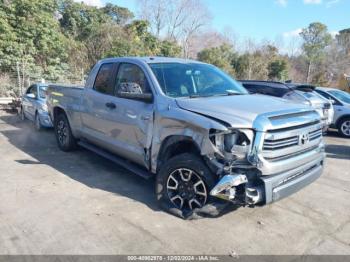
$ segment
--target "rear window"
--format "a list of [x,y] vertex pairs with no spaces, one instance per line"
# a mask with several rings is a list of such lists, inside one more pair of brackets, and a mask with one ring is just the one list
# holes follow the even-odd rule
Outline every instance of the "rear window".
[[94,89],[99,92],[104,94],[113,95],[114,86],[113,85],[113,74],[114,64],[112,63],[106,63],[101,66],[96,78],[94,85]]
[[292,91],[289,88],[282,85],[279,86],[271,84],[272,85],[258,84],[254,84],[250,83],[248,84],[246,83],[242,85],[251,93],[255,93],[267,95],[277,97],[282,97]]
[[47,86],[39,86],[39,97],[42,99],[46,99],[47,93]]

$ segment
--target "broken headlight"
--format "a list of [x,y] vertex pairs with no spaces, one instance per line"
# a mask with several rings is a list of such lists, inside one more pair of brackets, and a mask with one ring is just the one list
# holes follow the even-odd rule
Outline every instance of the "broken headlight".
[[254,137],[254,134],[252,130],[244,129],[240,130],[234,129],[236,130],[222,131],[211,131],[210,138],[212,142],[216,147],[218,149],[218,153],[222,158],[236,160],[244,160],[247,156],[251,147],[252,142]]

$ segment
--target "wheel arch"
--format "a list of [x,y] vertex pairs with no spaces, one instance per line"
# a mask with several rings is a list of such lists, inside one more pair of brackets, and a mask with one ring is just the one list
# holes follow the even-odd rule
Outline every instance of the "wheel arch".
[[157,162],[157,172],[164,162],[173,157],[184,153],[192,153],[201,156],[201,152],[200,147],[191,137],[182,135],[171,135],[166,138],[162,143],[160,149],[158,153]]
[[339,126],[342,120],[343,121],[345,119],[349,118],[350,120],[350,114],[347,114],[342,116],[338,119],[337,120],[336,125],[335,125],[338,129],[339,127]]
[[58,115],[62,113],[65,114],[66,117],[68,118],[67,114],[63,108],[58,106],[56,106],[53,108],[52,119],[53,117],[52,121],[54,124],[56,120]]

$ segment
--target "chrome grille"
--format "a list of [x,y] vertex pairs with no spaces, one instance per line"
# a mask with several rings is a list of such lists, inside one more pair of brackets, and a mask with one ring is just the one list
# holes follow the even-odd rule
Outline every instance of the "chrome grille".
[[299,137],[297,136],[292,136],[294,137],[289,137],[287,138],[274,140],[266,139],[264,142],[263,150],[275,150],[284,148],[296,145],[298,145],[299,141]]
[[296,126],[293,128],[274,130],[266,133],[262,148],[262,153],[265,159],[271,161],[281,159],[281,157],[296,155],[302,152],[306,152],[312,149],[320,143],[322,138],[322,125],[319,123],[315,124],[310,125],[300,126]]
[[322,129],[320,129],[310,132],[309,133],[309,141],[311,141],[322,137],[323,131],[322,133]]

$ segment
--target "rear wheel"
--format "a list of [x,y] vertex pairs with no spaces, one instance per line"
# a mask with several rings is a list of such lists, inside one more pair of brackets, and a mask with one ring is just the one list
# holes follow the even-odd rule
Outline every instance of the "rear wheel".
[[75,149],[76,147],[76,140],[73,135],[67,118],[65,114],[61,113],[62,114],[59,114],[55,120],[55,125],[54,125],[56,140],[59,148],[63,151],[71,151]]
[[341,135],[345,137],[350,138],[350,117],[346,118],[345,118],[340,121],[339,125],[338,130]]
[[23,108],[22,106],[20,109],[20,117],[23,122],[25,119],[26,119]]
[[162,208],[172,209],[176,209],[178,214],[183,217],[190,213],[197,208],[202,208],[208,201],[210,197],[209,193],[215,184],[215,180],[212,174],[203,161],[198,157],[193,154],[186,153],[174,157],[164,163],[157,176],[156,183],[156,190],[157,198]]
[[37,131],[41,131],[42,130],[42,126],[40,121],[40,117],[39,117],[38,113],[35,114],[35,118],[34,125],[35,123],[35,128]]

